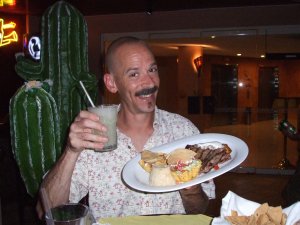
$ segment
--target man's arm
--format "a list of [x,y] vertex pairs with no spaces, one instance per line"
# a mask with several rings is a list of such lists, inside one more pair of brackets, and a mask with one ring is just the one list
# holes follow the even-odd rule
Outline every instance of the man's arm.
[[[55,165],[53,169],[47,174],[42,183],[41,188],[44,188],[48,198],[49,202],[51,208],[61,204],[67,203],[69,198],[71,179],[76,162],[80,152],[74,152],[67,148],[63,153],[61,157]],[[44,199],[40,199],[41,202],[38,203],[37,208],[38,214],[41,219],[44,212],[44,209],[41,204]]]
[[[97,149],[101,150],[108,139],[105,137],[93,134],[93,129],[96,129],[100,131],[106,131],[106,129],[99,121],[99,117],[96,115],[86,111],[82,111],[75,119],[70,128],[67,145],[63,153],[60,158],[55,165],[49,172],[44,179],[41,186],[45,191],[48,197],[50,206],[51,208],[64,203],[68,202],[70,190],[72,174],[76,164],[78,158],[83,149]],[[44,212],[42,198],[38,202],[38,203],[36,208],[39,216],[41,219]]]
[[209,202],[209,200],[207,196],[203,190],[200,183],[199,185],[195,185],[189,188],[181,189],[180,192],[184,208],[185,208],[186,214],[203,214],[206,212]]

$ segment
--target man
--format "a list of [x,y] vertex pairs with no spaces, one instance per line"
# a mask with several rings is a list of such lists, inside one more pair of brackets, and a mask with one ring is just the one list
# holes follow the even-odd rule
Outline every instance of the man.
[[89,206],[95,218],[134,215],[165,214],[194,213],[204,213],[209,200],[199,184],[191,188],[173,192],[156,194],[139,192],[131,189],[124,184],[121,178],[121,171],[126,162],[138,155],[142,150],[170,142],[183,137],[198,134],[199,130],[188,120],[179,115],[160,110],[156,106],[156,99],[160,82],[157,65],[153,55],[144,41],[131,37],[124,37],[114,41],[107,50],[106,63],[108,71],[104,76],[104,83],[110,92],[119,94],[121,103],[120,103],[117,122],[118,148],[110,152],[100,152],[108,138],[101,136],[93,135],[92,129],[107,131],[96,115],[86,111],[81,111],[70,127],[68,142],[65,150],[55,166],[48,174],[43,182],[43,186],[48,194],[52,207],[67,202],[78,202],[89,193]]

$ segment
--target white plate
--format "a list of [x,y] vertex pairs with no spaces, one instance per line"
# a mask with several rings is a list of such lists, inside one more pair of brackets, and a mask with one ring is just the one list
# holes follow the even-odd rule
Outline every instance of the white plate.
[[213,133],[205,133],[192,136],[177,140],[173,142],[155,147],[149,150],[154,151],[168,153],[178,148],[184,148],[188,144],[195,144],[216,141],[226,144],[231,148],[231,159],[219,165],[220,168],[217,170],[212,170],[205,174],[201,174],[196,178],[190,181],[176,185],[168,186],[157,187],[149,185],[149,174],[138,163],[141,158],[141,154],[131,160],[124,166],[122,174],[125,182],[131,187],[137,190],[148,192],[156,193],[161,192],[166,192],[173,191],[188,187],[207,181],[223,174],[236,167],[245,160],[248,154],[248,147],[245,142],[238,138],[230,135]]

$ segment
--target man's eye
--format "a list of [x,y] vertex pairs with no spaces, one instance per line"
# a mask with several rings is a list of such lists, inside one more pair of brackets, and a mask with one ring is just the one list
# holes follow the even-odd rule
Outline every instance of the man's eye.
[[132,77],[137,77],[138,75],[138,73],[130,73],[129,76]]
[[153,72],[151,73],[156,72],[158,71],[158,68],[154,67],[152,68],[151,69],[150,67],[149,72]]

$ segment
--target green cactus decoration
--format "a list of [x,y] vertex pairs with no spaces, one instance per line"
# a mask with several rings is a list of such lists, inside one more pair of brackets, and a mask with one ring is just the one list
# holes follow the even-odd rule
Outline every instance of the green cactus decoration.
[[78,91],[80,89],[79,80],[83,81],[87,89],[93,94],[93,98],[96,98],[97,81],[94,75],[88,74],[87,51],[87,28],[86,23],[82,15],[71,5],[63,1],[59,1],[48,9],[42,17],[41,52],[41,61],[37,63],[30,60],[21,60],[17,62],[16,69],[17,73],[25,80],[50,80],[54,83],[50,88],[49,92],[54,98],[56,102],[60,116],[61,132],[63,140],[65,137],[67,128],[80,109],[82,109],[84,104],[83,100]]
[[[50,7],[44,14],[42,18],[41,47],[41,60],[37,62],[22,57],[17,58],[16,71],[24,80],[29,81],[39,80],[43,83],[42,88],[48,92],[48,98],[53,97],[57,110],[50,111],[53,113],[57,111],[57,115],[58,123],[55,127],[61,129],[56,134],[60,137],[58,149],[43,148],[45,152],[35,156],[40,159],[43,163],[53,164],[53,162],[43,162],[47,160],[43,155],[60,152],[65,142],[67,131],[71,123],[80,110],[86,107],[81,90],[79,82],[80,80],[85,84],[86,88],[91,94],[94,101],[96,101],[97,95],[97,81],[96,77],[88,72],[87,47],[87,25],[82,15],[72,6],[64,1],[59,1]],[[32,147],[40,148],[34,144],[30,149],[26,148],[25,152],[16,146],[22,146],[31,141],[27,139],[26,134],[23,138],[18,138],[18,133],[26,130],[37,129],[38,124],[33,123],[36,112],[27,111],[33,114],[25,118],[24,127],[16,126],[16,130],[12,129],[11,133],[15,157],[21,171],[27,166],[21,166],[22,162],[33,156],[39,149],[32,149]],[[19,110],[25,108],[26,104],[34,104],[35,100],[29,99],[26,100],[18,96],[23,94],[18,93],[11,99],[10,114],[14,114]],[[27,182],[33,178],[33,174],[25,173],[21,172],[22,176],[28,191],[32,196],[38,190],[35,185],[30,186]],[[44,129],[36,133],[36,138],[42,137],[50,142],[52,136]],[[39,166],[32,165],[36,178],[36,182],[40,182],[42,173]],[[19,123],[20,117],[11,115],[11,125]],[[44,111],[50,112],[43,108],[40,117],[50,116]],[[51,126],[50,121],[43,120],[45,127]],[[48,80],[53,84],[45,86],[44,80]],[[45,104],[41,107],[52,108],[49,105]],[[17,92],[24,92],[22,88]],[[37,92],[40,94],[42,89]]]
[[43,89],[40,82],[31,81],[21,87],[12,99],[10,103],[10,115],[12,139],[13,139],[12,146],[16,160],[19,166],[21,175],[24,180],[28,193],[33,196],[39,187],[43,174],[45,174],[56,161],[60,153],[60,139],[58,115],[56,104],[52,96]]

